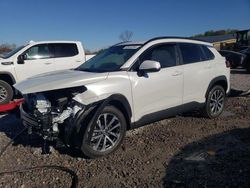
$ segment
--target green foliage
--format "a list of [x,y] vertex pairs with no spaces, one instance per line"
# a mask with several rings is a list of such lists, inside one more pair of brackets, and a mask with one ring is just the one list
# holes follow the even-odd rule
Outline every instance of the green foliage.
[[227,29],[225,30],[216,30],[218,31],[211,30],[207,31],[202,34],[193,35],[192,37],[196,37],[211,36],[216,36],[220,35],[233,34],[239,30],[235,29]]

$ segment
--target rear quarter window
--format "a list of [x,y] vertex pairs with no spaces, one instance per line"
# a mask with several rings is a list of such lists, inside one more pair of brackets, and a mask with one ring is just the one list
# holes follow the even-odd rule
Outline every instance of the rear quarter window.
[[183,63],[184,64],[196,63],[199,62],[207,60],[204,54],[200,45],[199,44],[185,43],[180,43],[179,45],[182,57]]
[[[213,60],[215,57],[213,53],[211,51],[207,46],[202,45],[202,48],[204,52],[206,60]],[[223,56],[228,55],[226,54],[223,55],[223,52],[220,54]]]

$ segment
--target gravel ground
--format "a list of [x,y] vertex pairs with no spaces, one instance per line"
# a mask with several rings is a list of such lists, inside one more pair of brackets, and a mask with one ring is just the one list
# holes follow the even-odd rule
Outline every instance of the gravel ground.
[[[80,157],[78,153],[71,151],[55,149],[51,146],[51,155],[43,154],[41,149],[42,141],[38,138],[34,136],[30,137],[23,135],[12,144],[0,159],[0,171],[12,170],[36,166],[47,165],[55,165],[64,166],[75,171],[79,179],[79,187],[250,187],[250,97],[232,97],[227,99],[226,108],[222,116],[214,120],[205,119],[198,116],[194,113],[168,119],[134,130],[128,132],[123,144],[115,153],[104,158],[93,160],[87,160]],[[65,172],[52,169],[43,169],[40,170],[0,176],[0,187],[70,187],[73,178]],[[0,117],[0,150],[22,127],[19,121],[14,115],[2,114]],[[238,90],[246,90],[250,88],[250,76],[241,71],[235,70],[232,75],[232,88]]]
[[248,74],[247,75],[246,70],[242,69],[235,69],[231,71],[231,86],[233,89],[240,90],[249,90],[250,88],[250,74]]

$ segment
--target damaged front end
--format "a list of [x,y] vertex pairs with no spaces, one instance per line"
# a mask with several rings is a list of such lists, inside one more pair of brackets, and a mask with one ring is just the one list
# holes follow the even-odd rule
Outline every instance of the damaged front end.
[[29,94],[24,95],[25,101],[21,107],[21,118],[23,122],[24,126],[28,126],[28,132],[37,134],[41,136],[46,140],[53,141],[60,139],[67,144],[69,142],[67,138],[70,136],[71,130],[73,128],[76,117],[85,110],[85,106],[79,103],[73,99],[76,95],[85,91],[86,91],[86,87],[78,87],[74,88],[71,88],[49,91],[39,93],[35,93]]

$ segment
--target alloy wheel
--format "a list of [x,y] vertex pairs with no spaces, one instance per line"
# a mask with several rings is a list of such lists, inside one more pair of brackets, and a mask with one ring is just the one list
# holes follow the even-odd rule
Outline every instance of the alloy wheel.
[[220,113],[223,109],[224,105],[224,101],[225,99],[223,91],[222,91],[218,89],[216,91],[215,89],[211,96],[210,101],[210,107],[211,113],[212,115],[216,115]]
[[111,113],[104,113],[100,115],[99,116],[97,120],[96,125],[94,128],[90,143],[93,150],[101,152],[104,152],[111,149],[112,148],[118,143],[119,139],[121,136],[120,132],[121,128],[121,123],[117,116]]
[[6,100],[6,99],[8,95],[8,93],[5,87],[1,86],[0,87],[0,102],[1,102],[5,100]]

